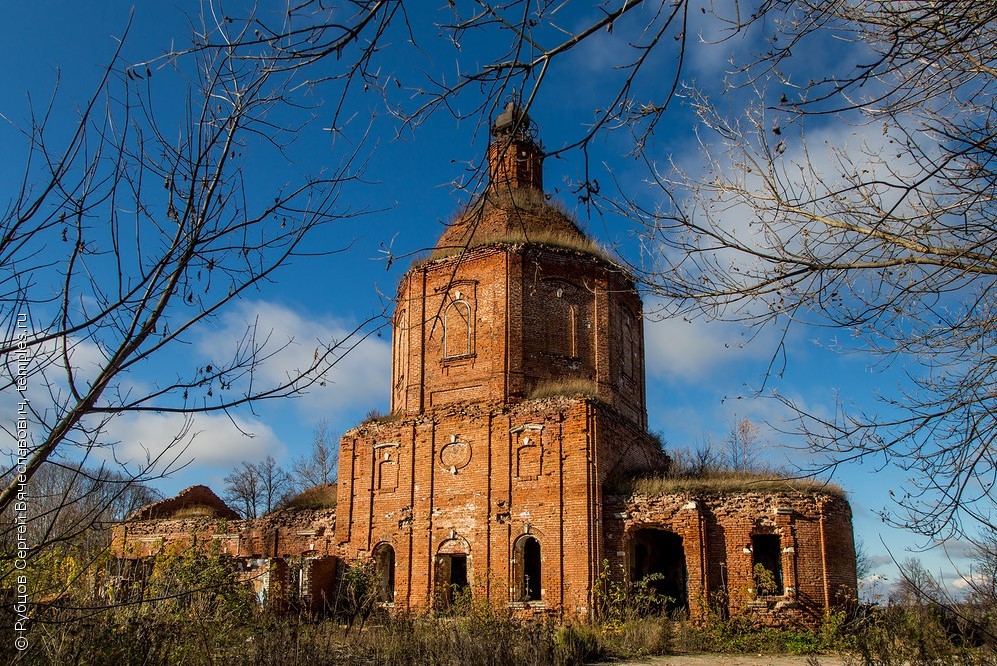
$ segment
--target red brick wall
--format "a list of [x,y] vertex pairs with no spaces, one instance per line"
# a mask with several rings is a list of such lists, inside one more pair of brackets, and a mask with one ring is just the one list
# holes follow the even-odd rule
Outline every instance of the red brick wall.
[[524,398],[540,383],[562,380],[589,380],[596,384],[598,398],[641,426],[646,428],[643,337],[641,303],[631,280],[618,269],[593,256],[571,251],[513,245],[491,245],[472,249],[463,255],[431,262],[410,271],[400,285],[393,340],[392,412],[412,414],[453,403],[475,401],[501,403]]
[[[814,613],[841,601],[855,590],[854,548],[848,503],[834,497],[742,494],[714,498],[668,497],[603,497],[622,478],[661,471],[668,460],[647,432],[642,304],[632,279],[616,266],[588,250],[583,234],[567,216],[548,204],[542,189],[542,151],[525,126],[516,132],[505,122],[517,115],[511,106],[489,149],[490,191],[451,223],[437,244],[437,258],[409,270],[399,286],[393,328],[392,417],[355,428],[342,437],[337,511],[280,512],[256,521],[199,518],[128,522],[115,531],[115,548],[121,557],[145,557],[168,547],[211,547],[247,559],[342,556],[348,560],[369,557],[376,547],[394,549],[395,606],[426,609],[433,600],[441,556],[465,554],[472,593],[502,604],[514,600],[517,542],[529,534],[541,547],[541,602],[530,607],[589,615],[603,561],[632,569],[633,535],[641,528],[667,529],[681,536],[688,573],[690,613],[701,619],[722,591],[723,613],[752,613],[767,622]],[[786,593],[778,600],[752,596],[752,534],[779,534]],[[536,388],[568,381],[593,386],[592,397],[530,399]],[[326,590],[332,558],[299,573],[299,588],[308,574],[308,590]],[[186,498],[210,500],[207,488]]]
[[[516,540],[528,533],[541,544],[543,600],[545,607],[586,613],[591,606],[591,590],[602,558],[601,507],[602,482],[607,475],[598,470],[600,452],[607,465],[625,465],[627,460],[662,461],[656,446],[634,436],[610,441],[612,436],[639,430],[624,418],[594,400],[553,398],[503,406],[475,404],[452,405],[432,413],[367,424],[347,433],[342,440],[339,479],[340,500],[336,540],[346,560],[368,556],[378,544],[389,543],[395,551],[395,605],[422,609],[431,604],[435,584],[434,558],[441,552],[462,552],[468,556],[470,582],[475,592],[501,604],[513,600],[510,590]],[[398,472],[386,486],[380,473],[386,463]]]
[[522,135],[510,136],[505,135],[494,139],[489,145],[488,152],[490,186],[498,191],[511,188],[528,187],[543,190],[542,152],[534,142]]
[[203,485],[196,485],[183,490],[174,497],[155,502],[139,509],[130,516],[130,520],[142,520],[172,518],[176,513],[185,512],[227,519],[239,519],[238,514],[226,505],[211,489]]

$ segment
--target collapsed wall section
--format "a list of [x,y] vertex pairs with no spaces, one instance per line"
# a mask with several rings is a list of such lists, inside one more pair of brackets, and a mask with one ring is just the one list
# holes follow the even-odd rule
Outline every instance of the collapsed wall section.
[[147,513],[137,512],[138,518],[115,525],[112,531],[112,552],[118,560],[118,594],[130,599],[142,594],[146,582],[164,558],[196,554],[231,558],[232,571],[238,580],[251,586],[263,609],[282,612],[295,608],[311,612],[321,612],[332,601],[339,561],[334,549],[336,509],[300,509],[278,511],[257,519],[233,519],[200,515],[182,517],[142,518]]
[[196,549],[205,554],[217,554],[240,558],[259,558],[317,556],[335,555],[333,536],[335,532],[336,509],[279,510],[258,519],[234,519],[200,516],[126,521],[114,527],[112,533],[112,550],[118,558],[141,558]]

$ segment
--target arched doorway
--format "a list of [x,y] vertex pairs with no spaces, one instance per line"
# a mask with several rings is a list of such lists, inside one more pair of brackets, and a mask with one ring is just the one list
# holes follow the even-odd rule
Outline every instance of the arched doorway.
[[440,547],[435,559],[435,594],[434,605],[437,611],[450,612],[459,608],[470,600],[469,558],[467,543],[462,539],[457,538],[445,541]]
[[686,612],[688,608],[688,597],[686,564],[682,538],[676,533],[662,529],[644,528],[634,532],[631,545],[632,580],[637,581],[648,579],[648,586],[660,597],[661,609],[670,612]]
[[540,542],[535,536],[527,534],[519,538],[515,543],[513,572],[514,578],[514,596],[512,601],[519,602],[542,601],[542,573],[541,550]]

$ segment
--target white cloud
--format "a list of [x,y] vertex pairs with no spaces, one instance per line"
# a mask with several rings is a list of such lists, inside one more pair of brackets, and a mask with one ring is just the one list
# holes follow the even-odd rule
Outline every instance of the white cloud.
[[[189,462],[193,467],[219,469],[272,454],[280,460],[289,450],[282,439],[304,424],[315,423],[321,418],[351,420],[358,413],[387,402],[390,384],[390,343],[376,336],[361,341],[362,334],[354,335],[354,324],[325,315],[313,315],[268,301],[244,301],[227,311],[213,328],[203,327],[193,346],[180,351],[190,358],[157,357],[157,365],[121,377],[117,390],[133,398],[157,390],[158,373],[171,373],[170,364],[182,367],[229,360],[251,322],[258,322],[257,339],[269,338],[265,351],[281,350],[260,362],[253,382],[256,390],[286,382],[288,376],[312,365],[316,348],[342,342],[339,358],[327,374],[324,385],[317,384],[305,390],[299,399],[275,399],[258,404],[257,413],[242,407],[223,413],[132,412],[118,415],[101,428],[100,447],[91,454],[101,460],[122,462],[134,469],[163,454],[162,462],[181,456],[175,465]],[[41,349],[51,363],[49,383],[40,375],[32,375],[29,385],[32,405],[39,408],[69,399],[58,349]],[[91,380],[107,360],[99,348],[87,340],[72,345],[69,358],[82,383]],[[0,404],[14,414],[18,397],[13,390],[0,395]],[[10,433],[0,432],[0,453],[14,449]],[[33,420],[30,425],[33,441],[39,441],[45,429]],[[67,443],[59,451],[70,457],[83,454],[82,450]],[[83,425],[95,429],[99,421],[89,417]]]
[[389,394],[391,361],[389,336],[381,338],[374,335],[361,340],[363,333],[354,333],[355,325],[327,315],[309,315],[280,304],[264,301],[246,301],[227,313],[222,319],[218,328],[206,333],[198,341],[196,349],[207,358],[223,356],[243,338],[248,326],[257,323],[257,339],[269,338],[265,350],[277,352],[262,362],[258,369],[258,380],[276,385],[309,367],[324,346],[340,343],[336,363],[326,375],[324,382],[312,385],[291,403],[300,413],[314,420],[323,417],[333,417],[384,403]]
[[[178,413],[157,414],[149,412],[138,412],[123,415],[109,422],[104,430],[102,441],[113,444],[113,459],[133,469],[157,458],[161,460],[156,470],[162,471],[167,462],[176,461],[171,467],[187,464],[199,467],[231,467],[244,460],[258,460],[269,454],[279,457],[284,450],[284,446],[269,426],[258,420],[220,414],[206,414],[186,415]],[[111,449],[104,453],[100,457],[111,458]]]
[[647,371],[651,376],[668,380],[700,380],[710,376],[722,368],[741,361],[755,361],[762,359],[774,349],[771,331],[764,331],[763,335],[752,338],[750,330],[736,323],[708,320],[701,318],[689,320],[679,317],[669,317],[661,320],[649,320],[645,322],[645,344]]
[[[106,363],[106,357],[97,344],[88,339],[78,339],[70,336],[65,339],[65,348],[62,340],[50,340],[28,348],[27,355],[19,365],[20,358],[12,355],[0,373],[0,382],[8,387],[0,394],[0,413],[11,415],[9,428],[0,428],[0,456],[8,455],[17,448],[13,416],[17,414],[19,407],[23,406],[28,425],[27,432],[29,440],[36,443],[41,440],[44,429],[39,426],[39,418],[31,410],[38,410],[44,419],[52,420],[55,414],[63,413],[66,403],[73,399],[68,384],[67,360],[77,390],[85,391]],[[23,386],[23,392],[19,390],[15,386]]]

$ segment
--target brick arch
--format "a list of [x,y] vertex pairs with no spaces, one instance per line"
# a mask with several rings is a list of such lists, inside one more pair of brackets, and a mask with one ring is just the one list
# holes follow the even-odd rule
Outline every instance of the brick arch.
[[453,536],[442,541],[437,549],[437,554],[442,555],[470,555],[470,546],[465,538],[458,536]]
[[434,561],[434,606],[437,610],[444,611],[449,610],[457,599],[470,593],[470,586],[472,578],[470,547],[466,539],[456,535],[452,535],[440,543]]
[[523,523],[518,532],[514,533],[513,542],[525,536],[534,536],[544,542],[548,537],[544,531],[533,524],[528,520],[524,520]]

